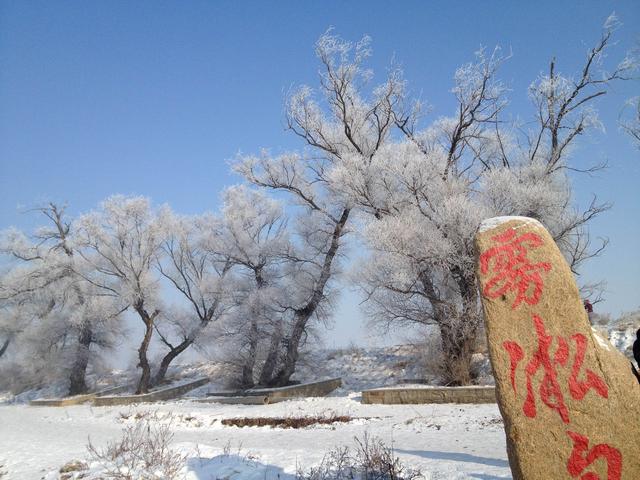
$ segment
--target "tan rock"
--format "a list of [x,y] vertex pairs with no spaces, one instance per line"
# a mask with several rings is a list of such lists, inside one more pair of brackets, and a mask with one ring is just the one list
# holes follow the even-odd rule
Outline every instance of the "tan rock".
[[640,480],[640,386],[632,373],[629,361],[606,340],[592,330],[571,271],[551,236],[539,222],[525,217],[502,217],[484,222],[476,238],[476,246],[479,253],[477,271],[485,316],[485,324],[490,356],[495,377],[498,402],[504,420],[510,466],[515,480],[579,479],[584,480]]

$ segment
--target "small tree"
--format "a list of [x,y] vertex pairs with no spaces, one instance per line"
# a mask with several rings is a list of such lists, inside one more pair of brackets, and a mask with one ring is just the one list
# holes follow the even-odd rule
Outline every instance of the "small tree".
[[142,373],[135,393],[146,393],[151,385],[151,368],[147,354],[154,330],[156,320],[161,310],[158,278],[153,267],[161,255],[161,245],[165,238],[165,230],[157,212],[152,210],[148,199],[141,197],[126,197],[118,195],[109,198],[102,203],[99,210],[82,216],[78,223],[78,240],[82,257],[91,268],[83,278],[106,295],[117,297],[123,305],[134,310],[143,324],[145,331],[138,350],[139,366]]
[[[283,286],[283,265],[288,262],[291,249],[287,228],[287,220],[281,203],[258,191],[241,186],[236,186],[225,190],[222,217],[223,229],[217,247],[233,265],[239,280],[236,292],[236,308],[230,318],[229,325],[238,344],[237,353],[242,367],[240,384],[246,388],[254,385],[256,378],[262,383],[269,379],[278,359],[287,294]],[[265,349],[266,355],[261,354]]]
[[[303,140],[309,149],[309,154],[286,154],[274,157],[266,155],[244,157],[235,167],[252,184],[265,188],[288,193],[294,204],[302,209],[297,234],[300,248],[292,265],[296,265],[298,284],[295,303],[288,308],[291,318],[287,322],[286,347],[279,366],[268,383],[272,385],[286,385],[295,370],[300,347],[311,319],[316,318],[326,304],[329,284],[336,271],[336,264],[353,206],[351,199],[344,195],[345,187],[336,179],[345,166],[372,163],[387,141],[393,122],[393,107],[403,87],[394,70],[384,84],[374,89],[370,99],[360,93],[371,77],[362,64],[370,54],[369,39],[365,38],[356,45],[341,40],[328,32],[319,39],[316,45],[316,54],[321,62],[320,81],[320,102],[315,99],[311,88],[303,86],[291,95],[287,104],[287,124],[289,129]],[[365,182],[360,185],[363,195],[375,195],[369,184]]]
[[186,300],[186,307],[177,312],[169,312],[169,323],[174,333],[179,335],[179,341],[172,343],[168,334],[162,331],[161,325],[156,324],[155,328],[161,341],[168,349],[162,358],[153,380],[154,385],[162,382],[172,361],[190,347],[198,342],[212,324],[220,320],[232,306],[232,293],[229,287],[234,284],[229,281],[230,271],[233,264],[229,255],[225,253],[222,243],[222,225],[220,220],[209,214],[195,217],[181,217],[166,211],[161,220],[168,233],[160,244],[161,258],[158,259],[158,268],[160,272],[181,295]]
[[94,287],[83,279],[84,267],[75,240],[75,224],[65,219],[65,208],[52,203],[36,210],[46,217],[48,223],[30,237],[16,230],[6,232],[3,239],[2,251],[13,259],[14,267],[3,279],[0,288],[4,302],[4,313],[16,323],[8,330],[4,351],[8,347],[9,341],[23,333],[23,339],[30,344],[29,349],[40,349],[44,346],[43,357],[51,360],[50,353],[57,352],[69,376],[69,391],[71,395],[85,392],[87,388],[85,378],[92,345],[104,347],[110,346],[111,334],[118,333],[117,319],[120,312],[116,305],[98,296]]

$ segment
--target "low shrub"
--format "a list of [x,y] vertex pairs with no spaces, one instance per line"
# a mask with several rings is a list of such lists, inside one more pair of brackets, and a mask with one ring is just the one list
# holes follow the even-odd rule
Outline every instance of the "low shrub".
[[380,438],[372,437],[365,433],[362,439],[354,437],[355,445],[353,449],[347,446],[334,448],[325,455],[319,465],[306,470],[299,468],[296,476],[297,480],[414,480],[422,477],[420,470],[408,468],[395,455],[392,447],[387,446]]
[[135,480],[139,479],[152,480],[172,480],[177,479],[180,471],[185,464],[186,458],[169,447],[173,437],[171,430],[171,422],[159,425],[150,416],[143,416],[133,424],[124,428],[121,440],[108,443],[104,449],[98,449],[89,440],[88,449],[93,461],[97,461],[103,464],[105,477],[120,480]]
[[236,426],[240,427],[251,426],[263,426],[298,429],[307,427],[312,425],[323,424],[347,423],[355,419],[349,416],[342,416],[334,415],[327,417],[264,417],[248,418],[250,417],[225,419],[220,422],[226,426]]

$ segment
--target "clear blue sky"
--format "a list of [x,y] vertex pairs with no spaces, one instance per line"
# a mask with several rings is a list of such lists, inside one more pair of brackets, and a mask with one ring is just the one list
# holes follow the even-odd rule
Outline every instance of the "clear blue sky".
[[[13,225],[28,229],[34,218],[18,211],[47,199],[69,203],[71,212],[84,212],[112,193],[143,194],[186,214],[217,208],[221,189],[240,180],[229,173],[227,160],[240,151],[252,153],[265,146],[275,152],[302,146],[294,136],[284,131],[282,120],[283,91],[302,82],[315,86],[317,66],[312,47],[318,36],[331,26],[344,38],[355,40],[368,33],[374,40],[373,68],[381,74],[393,56],[403,66],[412,89],[434,106],[434,116],[449,114],[453,104],[449,93],[455,68],[468,60],[479,46],[511,48],[513,56],[502,70],[501,77],[511,88],[511,113],[527,118],[530,112],[525,88],[555,55],[561,72],[573,72],[583,59],[587,46],[598,38],[603,21],[614,10],[624,24],[617,35],[619,46],[611,55],[618,58],[640,38],[640,2],[633,0],[567,2],[545,1],[413,1],[393,2],[299,1],[259,2],[223,1],[76,1],[0,1],[0,229]],[[575,177],[577,199],[584,203],[593,191],[616,206],[591,226],[593,235],[610,237],[609,251],[586,267],[584,277],[609,281],[608,301],[598,309],[615,313],[640,307],[640,192],[640,154],[619,131],[615,122],[626,98],[640,94],[639,82],[618,85],[599,106],[606,133],[585,138],[574,155],[581,162],[608,160],[612,168],[595,178]],[[356,295],[346,294],[337,313],[337,325],[328,342],[339,344],[362,339]]]

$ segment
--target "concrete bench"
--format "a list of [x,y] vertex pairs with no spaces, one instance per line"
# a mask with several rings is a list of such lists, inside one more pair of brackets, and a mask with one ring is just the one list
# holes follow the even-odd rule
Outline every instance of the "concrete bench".
[[289,399],[311,397],[324,397],[342,385],[341,378],[331,379],[282,387],[249,389],[241,391],[225,391],[208,393],[207,396],[214,399],[200,400],[204,402],[230,403],[247,404],[262,404],[273,403]]
[[209,377],[204,377],[186,383],[161,389],[144,394],[137,395],[115,396],[104,396],[93,398],[93,405],[98,406],[125,405],[137,403],[147,403],[166,400],[173,399],[182,395],[209,382]]
[[468,403],[473,404],[492,403],[496,403],[496,395],[494,386],[469,386],[465,387],[428,387],[418,388],[396,387],[366,390],[362,392],[362,403],[367,404],[418,404],[441,403]]
[[61,407],[81,404],[86,402],[93,401],[95,398],[107,395],[113,395],[127,390],[131,386],[127,384],[127,385],[112,387],[95,392],[62,398],[44,399],[31,400],[30,405],[35,406],[52,406]]

